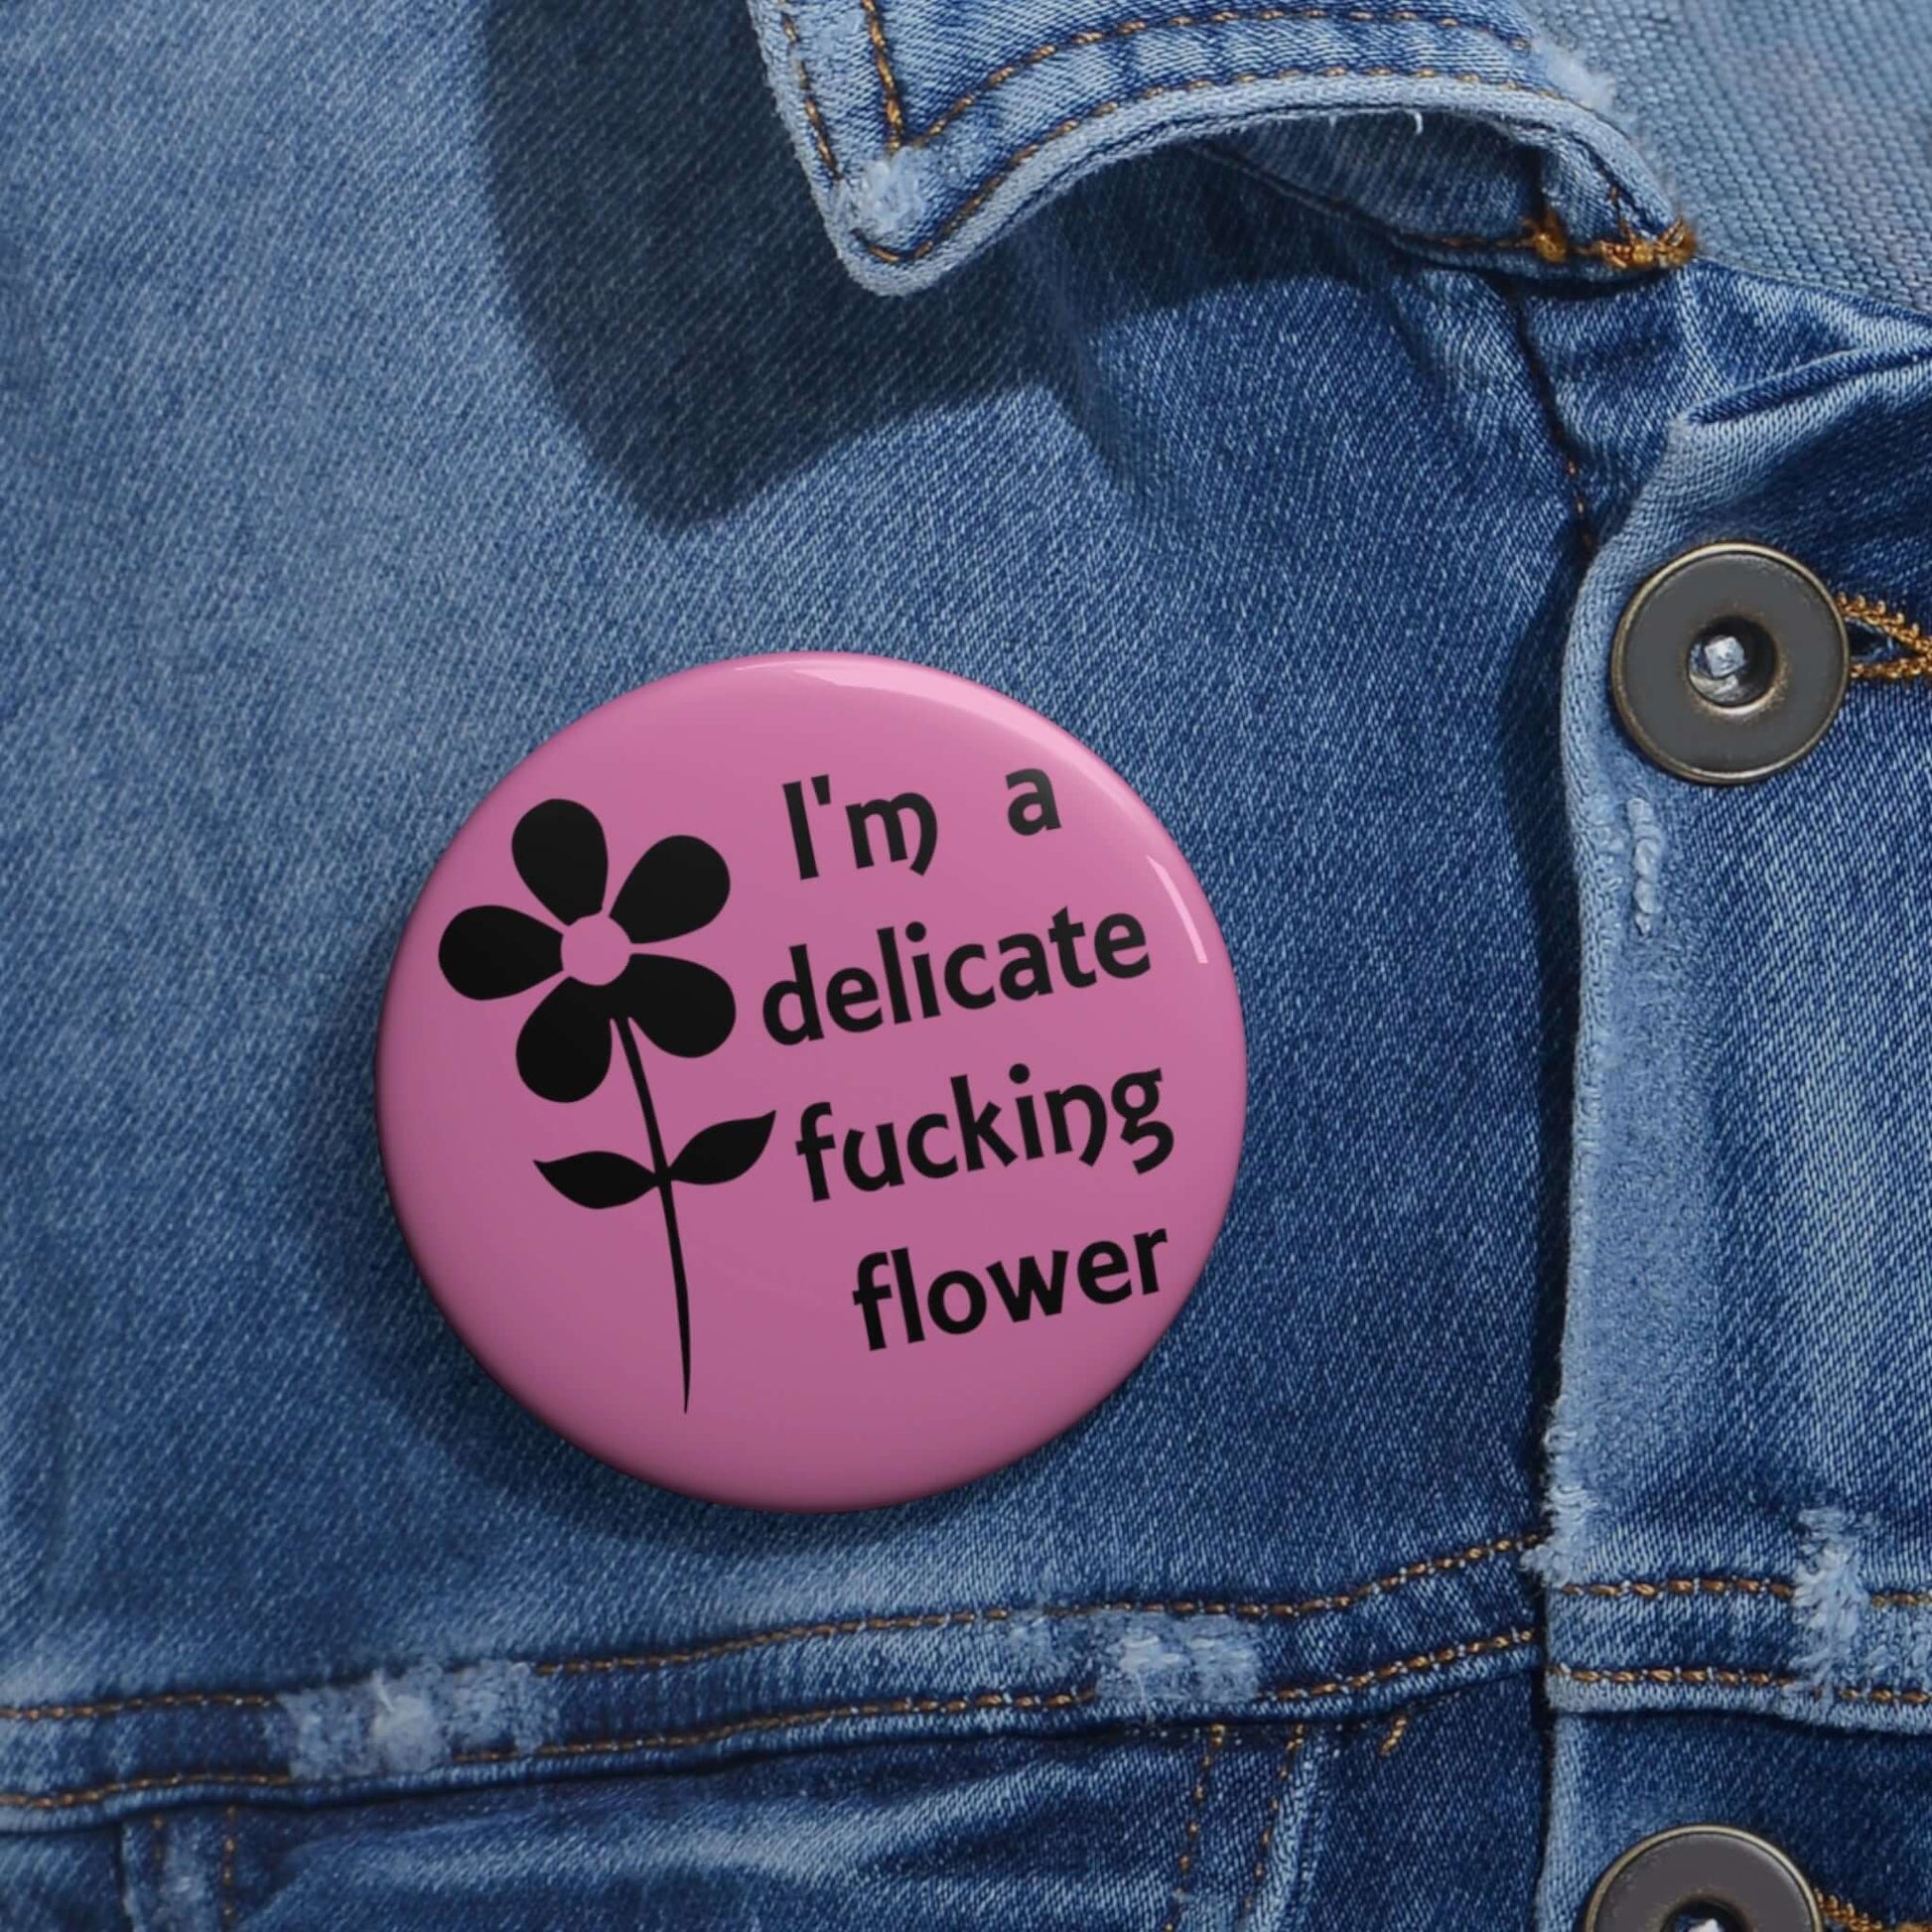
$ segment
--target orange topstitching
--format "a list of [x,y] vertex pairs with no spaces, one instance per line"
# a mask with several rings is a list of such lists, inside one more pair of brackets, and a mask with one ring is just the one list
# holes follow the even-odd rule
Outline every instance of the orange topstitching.
[[[999,1623],[1023,1614],[1075,1618],[1124,1613],[1176,1616],[1228,1616],[1246,1620],[1291,1619],[1352,1610],[1366,1601],[1419,1581],[1532,1549],[1542,1540],[1538,1536],[1504,1536],[1407,1564],[1376,1579],[1331,1592],[1288,1601],[1227,1600],[1210,1598],[1127,1599],[1034,1608],[999,1606],[934,1612],[851,1617],[771,1628],[679,1649],[629,1655],[567,1658],[537,1662],[531,1668],[538,1675],[660,1671],[768,1647],[862,1634]],[[279,1696],[250,1690],[164,1692],[97,1701],[0,1707],[0,1721],[41,1722],[104,1718],[158,1709],[220,1706],[263,1708],[279,1703]]]
[[[1360,7],[1267,5],[1256,7],[1226,7],[1132,19],[1035,46],[1002,64],[944,108],[923,128],[907,133],[901,85],[892,59],[880,0],[862,0],[871,54],[881,83],[887,154],[929,144],[982,98],[1020,75],[1067,53],[1156,31],[1197,32],[1228,25],[1303,21],[1338,24],[1411,24],[1485,38],[1512,52],[1529,52],[1531,41],[1478,22],[1402,7],[1382,14]],[[936,233],[909,249],[895,249],[859,234],[856,238],[876,259],[897,265],[921,259],[965,222],[1003,183],[1048,144],[1130,104],[1175,94],[1232,88],[1297,78],[1399,77],[1446,81],[1567,100],[1562,91],[1508,78],[1438,68],[1328,64],[1152,85],[1070,116],[1016,150],[960,205]],[[1554,264],[1587,258],[1625,272],[1677,267],[1696,253],[1696,237],[1681,219],[1654,236],[1641,234],[1620,216],[1617,236],[1575,242],[1554,210],[1546,208],[1514,236],[1488,237],[1470,235],[1420,237],[1449,248],[1523,248]],[[831,182],[843,178],[788,6],[778,12],[815,150]]]

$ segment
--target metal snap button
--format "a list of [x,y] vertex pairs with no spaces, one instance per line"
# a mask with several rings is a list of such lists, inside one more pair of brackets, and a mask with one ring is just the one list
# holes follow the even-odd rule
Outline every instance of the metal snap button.
[[1840,709],[1849,673],[1849,647],[1844,623],[1826,588],[1808,569],[1782,553],[1754,544],[1727,541],[1686,551],[1650,577],[1630,601],[1614,634],[1610,670],[1613,698],[1626,731],[1650,759],[1675,775],[1706,783],[1738,783],[1765,777],[1799,760],[1817,745]]
[[1759,1837],[1727,1826],[1699,1825],[1675,1828],[1644,1839],[1624,1853],[1601,1876],[1586,1908],[1582,1932],[1671,1932],[1685,1918],[1702,1915],[1715,1919],[1727,1932],[1823,1932],[1822,1916],[1811,1888],[1788,1857]]

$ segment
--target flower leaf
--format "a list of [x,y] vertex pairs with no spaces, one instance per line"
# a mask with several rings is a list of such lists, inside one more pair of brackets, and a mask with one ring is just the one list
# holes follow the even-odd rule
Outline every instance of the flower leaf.
[[673,1179],[701,1185],[717,1184],[738,1178],[752,1168],[762,1154],[772,1129],[775,1113],[759,1117],[723,1121],[699,1132],[688,1142],[670,1166]]
[[635,1201],[657,1184],[659,1177],[637,1162],[613,1152],[596,1151],[534,1164],[550,1185],[577,1205],[592,1208],[607,1208]]

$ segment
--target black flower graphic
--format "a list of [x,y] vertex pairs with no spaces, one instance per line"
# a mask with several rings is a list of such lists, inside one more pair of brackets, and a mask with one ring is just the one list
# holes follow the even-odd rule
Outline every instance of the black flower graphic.
[[757,1163],[767,1141],[775,1115],[724,1121],[700,1131],[668,1162],[636,1035],[675,1057],[700,1058],[722,1046],[735,1025],[736,1004],[729,984],[710,967],[646,948],[697,930],[719,915],[730,894],[730,875],[723,857],[704,840],[684,835],[661,838],[638,859],[605,911],[609,865],[605,833],[595,814],[577,802],[553,798],[526,811],[511,835],[511,858],[523,885],[558,923],[500,903],[469,907],[449,922],[438,950],[443,975],[460,995],[477,1000],[503,999],[556,982],[527,1016],[516,1038],[515,1059],[523,1083],[545,1100],[570,1104],[595,1092],[609,1072],[615,1035],[635,1087],[650,1157],[648,1166],[616,1152],[589,1152],[535,1165],[551,1187],[590,1209],[621,1206],[655,1190],[662,1208],[677,1304],[685,1408],[690,1398],[690,1333],[686,1270],[673,1196],[673,1182],[708,1185],[736,1179]]
[[[445,977],[465,997],[485,1000],[517,995],[564,975],[527,1018],[516,1042],[517,1070],[532,1092],[559,1103],[580,1100],[599,1087],[610,1068],[613,1023],[627,1018],[661,1050],[683,1057],[703,1057],[725,1041],[735,1023],[735,1000],[727,982],[709,968],[670,955],[628,950],[687,935],[715,919],[729,895],[729,870],[716,850],[698,838],[675,836],[659,840],[638,859],[604,916],[608,859],[603,828],[583,805],[557,798],[526,812],[511,837],[512,860],[523,884],[564,929],[505,905],[480,905],[460,913],[444,932],[439,955]],[[568,974],[566,952],[581,976]]]

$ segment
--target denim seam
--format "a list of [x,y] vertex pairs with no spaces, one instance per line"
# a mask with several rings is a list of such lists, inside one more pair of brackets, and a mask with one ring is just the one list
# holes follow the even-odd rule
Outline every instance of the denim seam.
[[123,1699],[19,1707],[0,1707],[0,1722],[40,1723],[93,1720],[164,1709],[219,1707],[243,1709],[264,1709],[279,1702],[275,1694],[228,1691],[148,1693]]
[[1297,21],[1335,25],[1417,25],[1447,32],[1485,36],[1513,53],[1531,53],[1534,44],[1527,38],[1507,35],[1494,27],[1449,16],[1428,16],[1410,8],[1379,15],[1367,9],[1271,5],[1258,8],[1217,8],[1207,13],[1185,12],[1160,19],[1138,18],[1070,35],[1064,41],[1039,45],[992,70],[979,84],[957,98],[918,133],[904,135],[897,78],[884,55],[883,27],[879,25],[878,0],[864,0],[884,80],[889,81],[887,151],[928,145],[981,99],[1026,71],[1065,53],[1154,31],[1190,32],[1225,25],[1261,25]]
[[225,1929],[235,1924],[236,1904],[234,1888],[239,1807],[230,1803],[225,1809],[218,1879],[219,1923]]
[[[1624,212],[1621,194],[1594,157],[1588,157],[1603,185],[1618,225],[1617,235],[1578,242],[1553,207],[1521,218],[1520,232],[1510,235],[1451,233],[1402,227],[1359,207],[1289,182],[1256,165],[1238,150],[1210,140],[1197,144],[1198,153],[1253,180],[1295,206],[1366,225],[1385,238],[1419,250],[1529,252],[1551,267],[1588,260],[1624,273],[1681,268],[1696,256],[1700,243],[1690,224],[1680,216],[1654,235],[1639,231]],[[1587,523],[1587,505],[1581,505]]]
[[1284,1744],[1251,1865],[1249,1883],[1235,1916],[1236,1928],[1247,1921],[1265,1882],[1270,1856],[1291,1774],[1307,1742],[1308,1728],[1306,1722],[1296,1725]]
[[1932,1691],[1920,1687],[1877,1684],[1841,1685],[1825,1690],[1808,1677],[1766,1670],[1712,1665],[1577,1666],[1552,1661],[1545,1666],[1550,1675],[1562,1680],[1593,1687],[1620,1689],[1683,1685],[1731,1689],[1791,1691],[1803,1690],[1815,1698],[1829,1695],[1838,1701],[1885,1706],[1900,1705],[1915,1707],[1932,1706]]
[[[568,1760],[650,1751],[686,1751],[748,1735],[762,1735],[845,1722],[965,1715],[997,1711],[1053,1713],[1092,1705],[1101,1699],[1100,1687],[1093,1684],[1047,1692],[987,1691],[963,1696],[912,1695],[799,1711],[756,1714],[693,1729],[544,1743],[452,1753],[451,1768],[474,1768],[537,1760]],[[299,1779],[292,1771],[244,1772],[210,1769],[150,1775],[44,1793],[0,1791],[0,1808],[45,1812],[78,1808],[126,1793],[207,1786],[238,1789],[302,1789],[365,1788],[364,1777]],[[1274,1687],[1255,1694],[1249,1708],[1334,1698],[1403,1678],[1441,1672],[1460,1663],[1521,1649],[1540,1641],[1536,1629],[1518,1628],[1397,1660],[1346,1677]]]
[[[1418,25],[1442,32],[1483,37],[1514,54],[1532,53],[1535,42],[1482,23],[1406,8],[1381,15],[1362,8],[1269,6],[1180,13],[1159,19],[1137,18],[1038,45],[997,67],[920,130],[906,134],[901,89],[887,41],[879,0],[862,0],[874,65],[881,82],[887,156],[930,145],[977,102],[1009,81],[1065,54],[1151,32],[1199,33],[1218,26],[1306,22],[1342,26]],[[1515,79],[1437,68],[1329,64],[1159,84],[1084,108],[1009,154],[925,240],[908,249],[894,249],[854,229],[854,239],[876,259],[893,266],[917,262],[950,237],[1005,181],[1049,144],[1120,108],[1165,96],[1308,78],[1408,78],[1438,80],[1522,93],[1582,106],[1564,91]],[[1619,216],[1619,235],[1577,245],[1550,210],[1518,237],[1424,236],[1447,248],[1527,247],[1553,263],[1584,257],[1625,271],[1679,266],[1695,252],[1695,236],[1680,220],[1656,236],[1642,235]],[[789,7],[778,9],[815,151],[832,185],[844,179]]]
[[854,1618],[755,1632],[693,1648],[645,1655],[556,1660],[533,1666],[539,1675],[662,1670],[786,1643],[901,1629],[945,1628],[1006,1621],[1024,1613],[1063,1619],[1110,1615],[1226,1616],[1248,1621],[1289,1620],[1312,1615],[1345,1613],[1417,1581],[1463,1570],[1500,1556],[1525,1553],[1542,1541],[1537,1535],[1500,1537],[1456,1551],[1413,1562],[1367,1583],[1300,1600],[1271,1602],[1200,1599],[1119,1599],[1087,1604],[1043,1607],[1002,1606],[898,1616]]
[[[1223,91],[1300,79],[1386,78],[1441,80],[1491,91],[1514,92],[1577,105],[1560,91],[1517,80],[1427,68],[1407,69],[1390,66],[1357,67],[1326,65],[1320,67],[1295,66],[1263,72],[1246,72],[1225,78],[1205,76],[1183,81],[1158,83],[1095,104],[1051,126],[1039,136],[1016,149],[966,198],[930,236],[909,248],[895,249],[853,229],[854,239],[876,260],[894,266],[914,263],[924,258],[964,225],[1006,181],[1052,143],[1126,107],[1169,96]],[[1597,254],[1610,268],[1673,265],[1661,261],[1633,259],[1665,248],[1665,237],[1631,237],[1586,244],[1576,252]],[[1686,238],[1682,246],[1689,247],[1688,230],[1676,222]],[[1679,245],[1674,239],[1667,250],[1674,256]]]
[[1885,1923],[1864,1913],[1847,1901],[1813,1886],[1813,1895],[1821,1913],[1828,1921],[1842,1928],[1842,1932],[1891,1932]]
[[1187,1900],[1189,1877],[1194,1863],[1213,1767],[1227,1736],[1227,1726],[1223,1722],[1209,1725],[1190,1794],[1173,1883],[1171,1889],[1171,1904],[1162,1932],[1176,1932]]
[[[1055,1711],[1094,1702],[1099,1694],[1096,1686],[1048,1693],[985,1692],[962,1697],[912,1696],[788,1713],[759,1714],[703,1728],[615,1738],[552,1742],[530,1746],[453,1753],[449,1761],[452,1766],[469,1767],[531,1759],[621,1754],[637,1751],[692,1749],[738,1736],[847,1721],[962,1714],[989,1710]],[[235,1772],[212,1769],[162,1774],[105,1782],[81,1789],[44,1793],[0,1792],[0,1807],[29,1810],[66,1810],[131,1791],[149,1791],[204,1784],[242,1788],[303,1788],[315,1790],[366,1784],[363,1778],[298,1779],[293,1772]]]
[[[1549,265],[1560,266],[1577,260],[1593,261],[1619,272],[1634,273],[1681,267],[1695,256],[1699,242],[1689,223],[1679,217],[1654,235],[1640,232],[1619,212],[1617,235],[1577,242],[1555,208],[1545,207],[1537,215],[1523,217],[1523,233],[1513,236],[1445,234],[1389,228],[1396,239],[1418,246],[1433,246],[1451,250],[1478,249],[1529,251]],[[1613,206],[1621,201],[1612,185],[1609,191]]]
[[76,1808],[127,1793],[148,1793],[195,1786],[216,1786],[221,1788],[290,1789],[299,1783],[292,1772],[236,1772],[213,1769],[139,1776],[134,1778],[108,1781],[88,1787],[44,1793],[0,1792],[0,1807],[32,1811],[54,1811]]
[[1901,656],[1854,660],[1849,670],[1853,678],[1898,682],[1932,675],[1932,634],[1883,602],[1861,594],[1837,593],[1833,601],[1846,621],[1870,629],[1900,648]]
[[1356,1692],[1408,1676],[1431,1673],[1473,1658],[1512,1651],[1539,1642],[1539,1632],[1532,1628],[1521,1627],[1490,1636],[1469,1640],[1434,1651],[1395,1661],[1351,1676],[1311,1684],[1280,1687],[1259,1693],[1262,1702],[1293,1703]]
[[748,1734],[759,1734],[839,1722],[904,1717],[957,1716],[986,1711],[1059,1711],[1093,1703],[1101,1695],[1096,1685],[1039,1693],[989,1691],[950,1697],[919,1695],[816,1708],[804,1711],[757,1714],[685,1731],[662,1731],[626,1737],[570,1740],[453,1753],[450,1762],[455,1765],[480,1765],[539,1758],[565,1758],[632,1753],[641,1750],[688,1750]]
[[882,104],[887,124],[886,144],[889,151],[895,151],[903,141],[903,115],[898,78],[892,62],[878,0],[861,0],[875,68],[882,84]]
[[1644,1602],[1657,1601],[1669,1596],[1740,1594],[1767,1594],[1784,1599],[1794,1595],[1794,1585],[1781,1580],[1747,1576],[1720,1577],[1699,1576],[1646,1580],[1622,1580],[1607,1582],[1570,1582],[1558,1587],[1560,1594],[1603,1598],[1633,1597]]
[[1583,462],[1563,416],[1555,383],[1536,345],[1527,309],[1500,275],[1490,281],[1507,310],[1549,441],[1566,478],[1569,508],[1581,564],[1587,569],[1599,540],[1585,486]]
[[[1558,1586],[1560,1594],[1603,1598],[1630,1597],[1647,1604],[1673,1596],[1739,1594],[1752,1595],[1762,1594],[1788,1600],[1795,1594],[1795,1586],[1785,1580],[1750,1576],[1725,1577],[1684,1577],[1655,1580],[1624,1580],[1597,1583],[1574,1582]],[[1920,1608],[1932,1606],[1932,1589],[1905,1587],[1868,1592],[1866,1604],[1874,1608]]]
[[841,177],[827,127],[804,65],[798,32],[791,8],[787,5],[779,8],[778,14],[799,87],[801,103],[809,125],[817,154],[830,180],[836,183]]
[[1841,1932],[1927,1932],[1927,1926],[1919,1920],[1901,1921],[1894,1926],[1861,1909],[1851,1902],[1814,1886],[1813,1893],[1821,1913],[1827,1921],[1841,1928]]
[[[1014,78],[1061,55],[1151,31],[1200,32],[1223,24],[1262,25],[1296,21],[1340,25],[1423,25],[1443,30],[1486,36],[1512,52],[1530,53],[1535,43],[1486,25],[1405,8],[1382,16],[1361,8],[1267,6],[1259,8],[1217,8],[1207,13],[1182,13],[1157,20],[1140,18],[1078,33],[1057,42],[1042,44],[1008,60],[956,100],[923,129],[908,138],[904,132],[901,86],[891,57],[878,0],[863,0],[868,36],[881,84],[887,154],[931,143],[976,102]],[[813,129],[820,158],[832,183],[844,179],[826,128],[789,5],[778,12],[796,69],[803,108]]]
[[[1503,1537],[1410,1564],[1367,1583],[1327,1594],[1281,1602],[1222,1601],[1202,1598],[1122,1600],[1063,1606],[994,1606],[960,1610],[858,1617],[779,1627],[661,1653],[538,1661],[529,1667],[539,1676],[664,1671],[782,1645],[897,1631],[932,1630],[1008,1622],[1023,1614],[1067,1619],[1126,1614],[1201,1617],[1227,1616],[1247,1621],[1288,1620],[1316,1615],[1344,1613],[1417,1581],[1460,1571],[1499,1556],[1528,1552],[1542,1541],[1540,1535]],[[103,1719],[165,1709],[214,1707],[265,1709],[279,1704],[284,1694],[222,1690],[162,1692],[109,1700],[0,1707],[0,1722],[46,1723]]]

